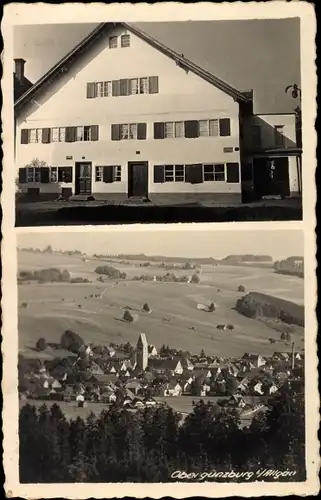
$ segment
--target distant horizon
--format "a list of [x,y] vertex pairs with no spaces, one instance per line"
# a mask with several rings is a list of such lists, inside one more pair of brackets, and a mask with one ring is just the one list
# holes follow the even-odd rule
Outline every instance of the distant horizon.
[[121,255],[137,255],[170,257],[174,258],[205,259],[213,258],[219,260],[229,255],[264,255],[271,256],[273,261],[284,259],[293,256],[304,256],[303,235],[301,230],[293,229],[284,231],[280,230],[259,230],[203,231],[190,229],[174,231],[163,229],[155,231],[143,230],[136,230],[135,235],[130,230],[120,231],[113,231],[108,234],[99,231],[95,233],[87,232],[35,233],[18,234],[17,249],[31,248],[43,250],[49,245],[56,251],[79,251],[88,255],[101,254],[112,256]]

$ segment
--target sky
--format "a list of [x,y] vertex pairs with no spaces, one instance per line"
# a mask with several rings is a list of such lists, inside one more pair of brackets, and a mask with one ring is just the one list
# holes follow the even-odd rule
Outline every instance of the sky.
[[[292,112],[297,104],[289,94],[285,94],[285,87],[294,83],[300,84],[300,18],[291,19],[275,19],[212,21],[200,21],[148,23],[135,23],[135,25],[161,42],[225,81],[239,90],[254,89],[255,113],[284,112]],[[97,24],[78,24],[57,24],[16,26],[14,30],[14,58],[24,58],[27,62],[25,68],[27,78],[34,83],[43,75],[83,38],[95,28]]]
[[295,255],[303,255],[303,232],[297,229],[289,230],[246,230],[240,229],[236,230],[170,229],[135,229],[131,228],[127,229],[119,229],[90,232],[82,230],[81,232],[75,230],[66,232],[31,232],[18,235],[18,248],[36,248],[43,249],[49,245],[58,250],[77,250],[90,255],[94,253],[115,255],[120,253],[171,256],[175,256],[191,258],[202,257],[212,257],[220,259],[230,254],[244,254],[248,253],[269,255],[275,260]]

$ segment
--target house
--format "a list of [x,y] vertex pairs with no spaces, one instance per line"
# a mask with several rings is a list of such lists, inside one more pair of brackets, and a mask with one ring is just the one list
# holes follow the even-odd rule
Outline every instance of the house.
[[112,403],[113,403],[117,400],[117,396],[116,395],[112,389],[106,388],[107,389],[103,392],[102,393],[100,397],[100,401],[105,404]]
[[256,394],[264,395],[262,394],[264,394],[263,387],[263,383],[260,381],[258,381],[253,384],[253,392]]
[[[17,138],[15,152],[20,191],[27,197],[42,199],[56,199],[58,195],[88,197],[118,202],[133,197],[142,197],[157,203],[165,203],[206,199],[223,202],[240,203],[247,198],[259,199],[267,195],[292,196],[301,192],[301,178],[299,162],[301,151],[295,144],[295,113],[257,115],[254,105],[253,91],[241,90],[224,81],[207,69],[177,52],[154,36],[153,31],[147,33],[136,25],[124,23],[101,23],[22,95],[15,102],[16,130]],[[247,87],[252,89],[250,72]]]
[[258,368],[265,365],[266,363],[266,361],[261,355],[257,354],[245,354],[242,359],[251,364],[249,365],[252,366],[256,368]]
[[246,405],[246,403],[242,396],[239,394],[234,394],[230,397],[229,402],[229,404],[235,406],[239,408],[244,408]]
[[150,357],[157,356],[158,353],[156,347],[153,345],[149,345],[148,348],[148,356]]
[[118,382],[118,378],[116,375],[112,374],[95,374],[90,378],[90,382],[91,382],[95,383],[100,386],[108,386],[116,384],[117,380]]
[[143,389],[141,383],[140,385],[139,381],[131,380],[133,381],[129,381],[125,384],[125,388],[129,389],[134,395],[138,395],[142,390]]
[[148,370],[159,374],[163,374],[169,371],[172,375],[177,374],[179,375],[183,373],[183,369],[182,365],[180,361],[175,359],[166,359],[154,358],[150,358],[148,361]]
[[165,396],[180,396],[182,393],[182,388],[180,384],[174,379],[171,380],[171,381],[165,384],[165,388],[163,394]]
[[242,378],[239,383],[238,388],[239,391],[245,393],[248,391],[249,382],[247,378]]
[[87,402],[86,404],[84,395],[80,394],[79,393],[76,397],[77,406],[79,407],[83,407],[87,406]]
[[201,378],[204,379],[209,379],[212,377],[212,373],[211,370],[207,369],[194,369],[192,373],[193,379],[196,380]]
[[73,400],[76,400],[76,394],[74,388],[71,386],[66,386],[66,388],[64,390],[63,397],[64,401],[69,402]]

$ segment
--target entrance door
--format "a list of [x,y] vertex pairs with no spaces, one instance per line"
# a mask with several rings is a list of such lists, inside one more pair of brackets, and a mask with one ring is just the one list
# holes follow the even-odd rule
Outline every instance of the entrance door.
[[92,188],[92,166],[91,162],[80,162],[75,165],[76,174],[75,183],[75,193],[78,194],[88,195],[91,194]]
[[128,197],[148,197],[148,162],[128,162]]
[[280,157],[278,158],[257,158],[253,160],[254,189],[259,198],[266,196],[279,196],[284,197],[289,195],[289,178],[288,157]]

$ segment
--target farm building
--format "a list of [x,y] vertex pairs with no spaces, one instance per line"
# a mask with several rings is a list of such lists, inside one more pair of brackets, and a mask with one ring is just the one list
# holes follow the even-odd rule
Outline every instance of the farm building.
[[[206,200],[233,203],[273,196],[289,197],[301,194],[301,152],[296,143],[296,118],[292,108],[288,113],[257,114],[255,107],[255,89],[250,91],[237,88],[219,78],[216,74],[173,50],[154,36],[151,28],[148,34],[137,26],[124,23],[101,23],[33,85],[15,100],[16,144],[15,149],[16,167],[19,174],[19,187],[23,197],[37,199],[55,199],[59,196],[75,199],[86,199],[91,196],[98,200],[121,202],[133,197],[146,199],[156,203],[164,203]],[[16,77],[24,81],[24,64],[19,60]],[[252,89],[250,73],[248,74],[248,88]],[[195,37],[191,23],[191,36]]]

